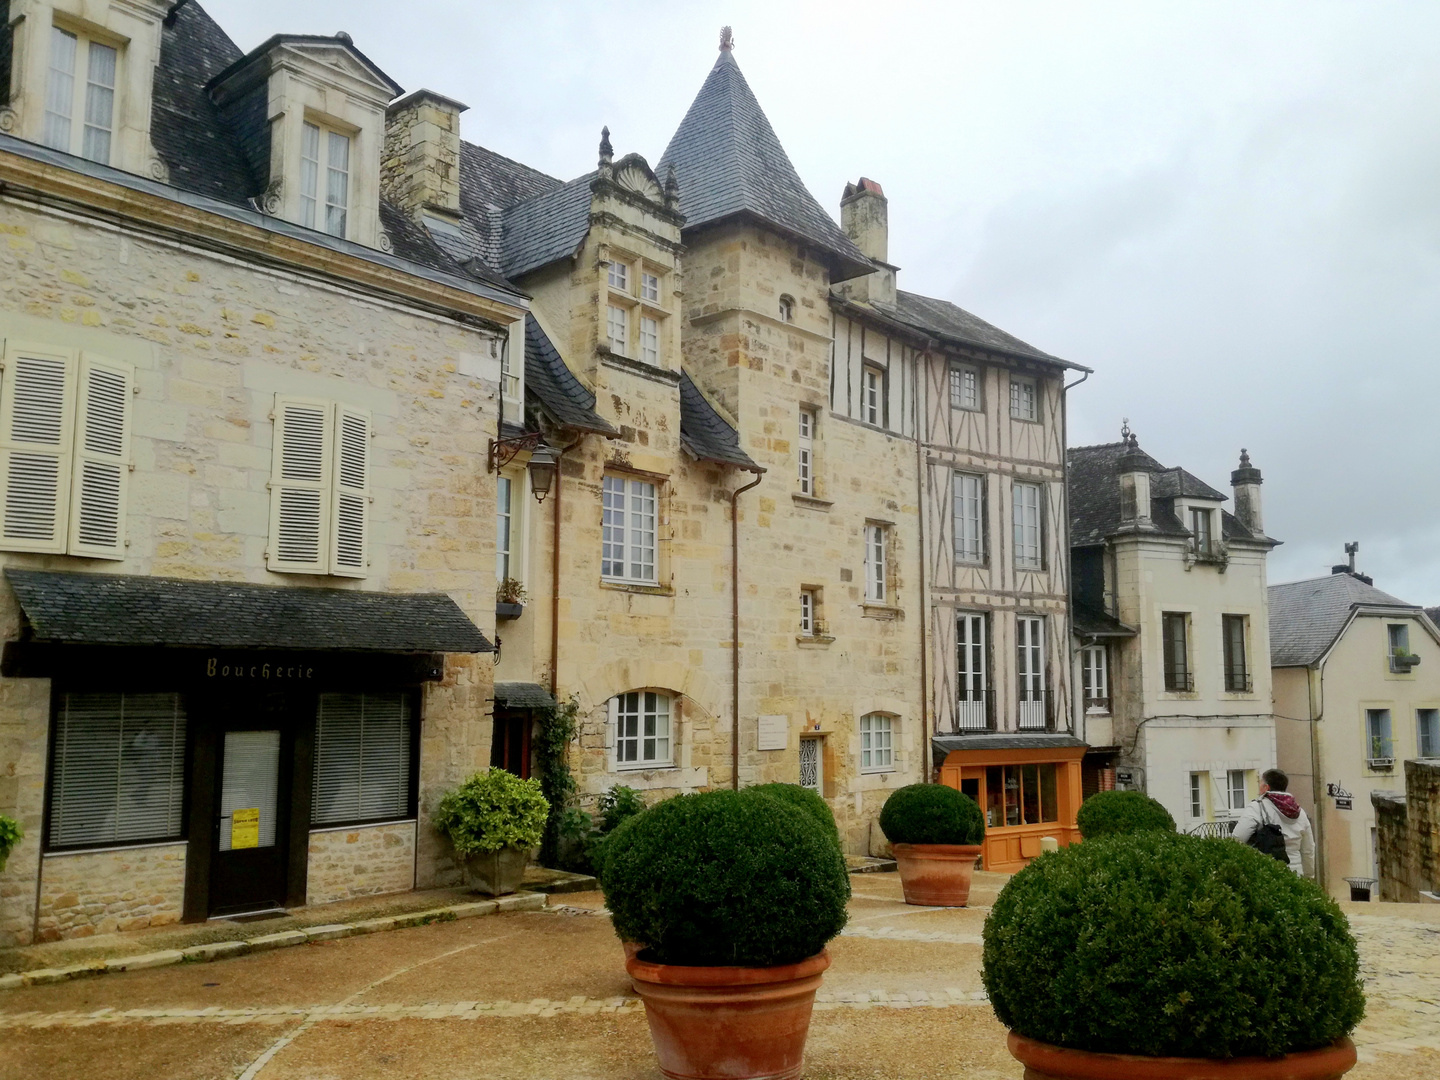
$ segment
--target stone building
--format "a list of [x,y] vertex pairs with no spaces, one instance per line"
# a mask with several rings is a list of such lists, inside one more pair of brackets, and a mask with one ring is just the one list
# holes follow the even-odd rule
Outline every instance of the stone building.
[[0,876],[0,946],[453,881],[449,852],[423,820],[437,793],[488,760],[493,645],[494,482],[484,464],[498,425],[503,355],[528,306],[522,292],[481,266],[461,268],[379,190],[387,108],[401,90],[345,37],[278,36],[244,56],[196,3],[13,0],[0,6],[0,554],[5,584],[0,589],[0,812],[19,818],[27,834]]
[[1316,829],[1319,878],[1332,896],[1349,897],[1346,878],[1361,879],[1362,889],[1380,876],[1378,794],[1402,795],[1409,758],[1440,758],[1440,632],[1422,609],[1375,588],[1372,580],[1354,569],[1358,544],[1346,545],[1349,562],[1335,566],[1330,576],[1270,586],[1271,648],[1279,766],[1292,776],[1291,790],[1310,816]]
[[1276,542],[1263,532],[1260,473],[1242,450],[1239,468],[1231,473],[1235,513],[1223,509],[1227,496],[1181,467],[1166,468],[1143,450],[1127,427],[1120,442],[1068,450],[1076,680],[1075,727],[1089,747],[1082,765],[1087,793],[1112,786],[1144,791],[1167,807],[1182,831],[1194,831],[1207,822],[1232,819],[1258,792],[1259,774],[1277,762],[1269,669],[1270,633],[1265,562]]
[[1403,765],[1405,791],[1371,791],[1376,825],[1376,872],[1379,901],[1440,903],[1440,754],[1426,759],[1406,760]]

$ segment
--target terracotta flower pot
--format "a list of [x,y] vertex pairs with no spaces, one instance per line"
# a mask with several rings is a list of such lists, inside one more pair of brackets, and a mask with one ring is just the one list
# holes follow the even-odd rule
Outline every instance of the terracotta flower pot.
[[1025,1066],[1024,1080],[1338,1080],[1356,1064],[1357,1056],[1353,1042],[1348,1037],[1321,1049],[1290,1054],[1277,1058],[1250,1057],[1223,1059],[1141,1056],[1090,1052],[1064,1048],[1031,1039],[1010,1031],[1008,1038],[1008,1051]]
[[658,964],[634,957],[626,965],[636,991],[644,1001],[652,1039],[662,1073],[673,1080],[794,1080],[800,1076],[815,993],[830,962],[827,950],[796,964],[764,968],[730,967],[698,967]]
[[978,845],[906,844],[895,842],[892,846],[900,875],[906,903],[920,906],[963,907],[967,905],[976,861],[984,849]]

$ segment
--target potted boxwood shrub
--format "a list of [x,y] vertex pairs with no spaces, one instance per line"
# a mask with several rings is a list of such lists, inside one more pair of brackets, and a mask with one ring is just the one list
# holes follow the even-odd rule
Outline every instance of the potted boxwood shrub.
[[537,779],[522,779],[502,769],[493,768],[477,773],[445,795],[432,818],[437,828],[448,835],[463,866],[468,886],[489,896],[514,892],[521,883],[531,850],[540,843],[549,809]]
[[776,782],[751,787],[743,789],[744,793],[766,795],[791,803],[813,817],[839,844],[840,838],[837,825],[832,810],[822,797],[811,789],[795,784]]
[[966,907],[977,858],[982,854],[985,831],[984,814],[971,798],[943,784],[916,784],[896,789],[887,799],[880,814],[880,828],[891,844],[901,879],[906,903],[925,906]]
[[4,871],[9,855],[13,849],[24,837],[23,829],[17,821],[5,815],[0,815],[0,872]]
[[1148,830],[1176,832],[1174,818],[1162,804],[1142,792],[1117,790],[1097,793],[1084,801],[1077,814],[1077,826],[1083,838],[1089,839],[1105,835],[1126,834]]
[[624,822],[608,839],[601,860],[601,884],[620,939],[645,945],[625,966],[643,1002],[661,1071],[668,1077],[690,1080],[799,1077],[814,996],[830,960],[824,946],[845,926],[849,881],[839,846],[816,819],[802,809],[765,793],[722,791],[673,797]]
[[1349,1034],[1365,1012],[1356,947],[1343,913],[1321,889],[1265,855],[1228,839],[1202,839],[1151,830],[1090,840],[1035,859],[1004,887],[984,928],[983,981],[998,1019],[1010,1028],[1009,1051],[1026,1066],[1026,1075],[1064,1080],[1333,1080],[1352,1068],[1357,1058]]

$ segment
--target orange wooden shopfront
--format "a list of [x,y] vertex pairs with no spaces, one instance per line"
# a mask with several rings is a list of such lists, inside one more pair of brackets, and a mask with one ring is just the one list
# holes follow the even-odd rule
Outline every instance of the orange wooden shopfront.
[[986,815],[987,829],[983,853],[983,869],[1004,872],[1016,872],[1041,852],[1041,838],[1052,835],[1062,847],[1081,840],[1075,819],[1083,797],[1081,763],[1087,744],[1070,736],[1044,735],[937,736],[936,760],[940,761],[940,781],[974,798]]

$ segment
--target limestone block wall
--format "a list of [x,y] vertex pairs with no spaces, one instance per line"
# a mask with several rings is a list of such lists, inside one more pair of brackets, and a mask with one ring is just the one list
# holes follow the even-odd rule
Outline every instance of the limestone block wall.
[[1440,894],[1440,759],[1415,759],[1404,762],[1406,790],[1404,796],[1392,793],[1374,792],[1371,799],[1375,813],[1380,901],[1416,902],[1422,899],[1421,893]]
[[181,920],[187,848],[182,842],[93,852],[48,855],[44,858],[39,898],[38,941],[51,941],[172,924]]
[[400,822],[382,825],[313,830],[310,834],[307,885],[307,904],[316,904],[358,897],[410,890],[415,874],[416,822]]

